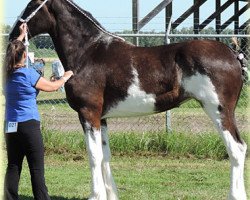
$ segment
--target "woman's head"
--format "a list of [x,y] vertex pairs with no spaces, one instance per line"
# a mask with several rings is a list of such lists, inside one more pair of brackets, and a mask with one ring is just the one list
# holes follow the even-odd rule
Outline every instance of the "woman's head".
[[26,58],[25,46],[22,42],[18,40],[13,40],[15,41],[10,42],[7,48],[5,60],[5,64],[7,77],[12,74],[14,70],[24,65],[24,62]]

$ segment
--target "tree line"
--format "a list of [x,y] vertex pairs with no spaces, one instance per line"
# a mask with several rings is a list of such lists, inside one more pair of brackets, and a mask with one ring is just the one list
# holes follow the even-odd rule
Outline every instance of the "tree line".
[[[35,48],[39,50],[46,49],[54,50],[54,46],[52,41],[50,37],[43,37],[39,36],[41,37],[36,37],[31,40],[30,43],[33,49],[34,48]],[[157,37],[140,37],[139,40],[139,46],[146,47],[162,45],[166,42],[164,37],[159,37],[155,36]],[[248,43],[248,39],[246,38],[238,38],[239,45],[241,50],[248,57],[250,57],[250,55]],[[171,33],[176,34],[193,34],[193,27],[185,27],[176,30],[172,30]],[[199,32],[201,33],[199,34],[216,34],[216,30],[212,27],[208,27]],[[195,38],[179,37],[177,38],[172,38],[170,39],[170,43],[176,43],[181,42],[187,40],[193,39]],[[234,47],[234,44],[233,44],[231,39],[225,38],[221,38],[220,41],[228,45],[229,46]],[[9,33],[11,29],[11,25],[3,25],[3,29],[2,29],[4,33]],[[156,33],[164,34],[164,32],[156,32],[154,30],[150,31],[144,31],[139,33],[152,34],[158,34]],[[233,30],[228,28],[222,31],[222,34],[233,34],[234,32]],[[133,33],[133,32],[129,30],[125,30],[120,32],[115,32],[115,34],[129,34]],[[126,41],[133,43],[133,38],[131,37],[124,37]],[[3,39],[6,41],[3,43],[7,44],[9,42],[8,41],[7,37]]]

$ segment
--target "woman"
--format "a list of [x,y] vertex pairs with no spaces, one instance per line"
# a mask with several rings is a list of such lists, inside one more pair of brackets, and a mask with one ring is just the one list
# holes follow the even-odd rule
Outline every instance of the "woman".
[[6,131],[5,131],[7,151],[8,163],[5,179],[5,200],[14,200],[18,199],[18,187],[24,156],[26,156],[31,176],[32,189],[35,200],[46,200],[50,199],[45,183],[44,172],[44,149],[40,127],[40,119],[36,102],[36,97],[39,90],[50,92],[55,91],[61,87],[73,74],[72,70],[65,72],[62,78],[54,82],[51,82],[40,76],[40,75],[34,68],[25,68],[26,53],[24,44],[22,42],[27,31],[27,25],[23,23],[20,27],[20,33],[19,37],[8,45],[6,56],[5,70],[6,72]]

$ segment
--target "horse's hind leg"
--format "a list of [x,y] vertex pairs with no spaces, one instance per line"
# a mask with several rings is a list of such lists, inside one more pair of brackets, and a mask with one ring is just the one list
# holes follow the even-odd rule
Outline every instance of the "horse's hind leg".
[[220,109],[216,109],[217,106],[212,104],[213,103],[208,103],[204,105],[204,109],[210,117],[216,126],[222,138],[227,150],[229,156],[231,167],[231,174],[230,187],[229,200],[246,200],[246,195],[243,176],[244,174],[244,166],[246,151],[247,147],[245,143],[240,137],[238,130],[236,126],[235,121],[233,114],[233,111],[229,111],[229,109],[225,107],[220,111]]
[[[208,115],[212,120],[221,136],[226,147],[229,156],[231,167],[231,176],[230,185],[229,200],[246,200],[246,195],[243,176],[244,172],[244,168],[245,156],[247,147],[243,140],[241,139],[235,123],[234,112],[238,97],[239,94],[235,91],[231,95],[225,96],[229,93],[217,92],[216,91],[215,87],[208,76],[198,74],[185,80],[184,81],[184,87],[186,92],[201,102],[203,108]],[[225,85],[224,92],[226,89]]]
[[101,125],[102,143],[103,156],[102,169],[103,176],[104,182],[106,188],[107,198],[109,200],[118,200],[118,195],[116,186],[111,172],[110,165],[109,163],[111,158],[111,154],[109,144],[109,140],[107,130],[107,125],[106,120],[102,120]]

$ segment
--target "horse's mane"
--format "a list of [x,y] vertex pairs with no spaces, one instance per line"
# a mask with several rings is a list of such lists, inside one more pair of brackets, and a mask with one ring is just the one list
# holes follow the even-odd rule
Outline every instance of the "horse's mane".
[[94,25],[97,25],[102,29],[106,31],[104,27],[92,16],[92,14],[87,11],[83,9],[79,6],[72,0],[67,0],[79,11],[80,11],[81,14],[83,14],[88,18],[96,24]]
[[106,33],[111,36],[118,38],[122,40],[124,40],[124,39],[118,36],[113,34],[106,30],[105,29],[92,15],[92,14],[87,11],[83,9],[79,6],[72,0],[65,0],[74,7],[83,15],[89,19],[97,28],[105,33]]

